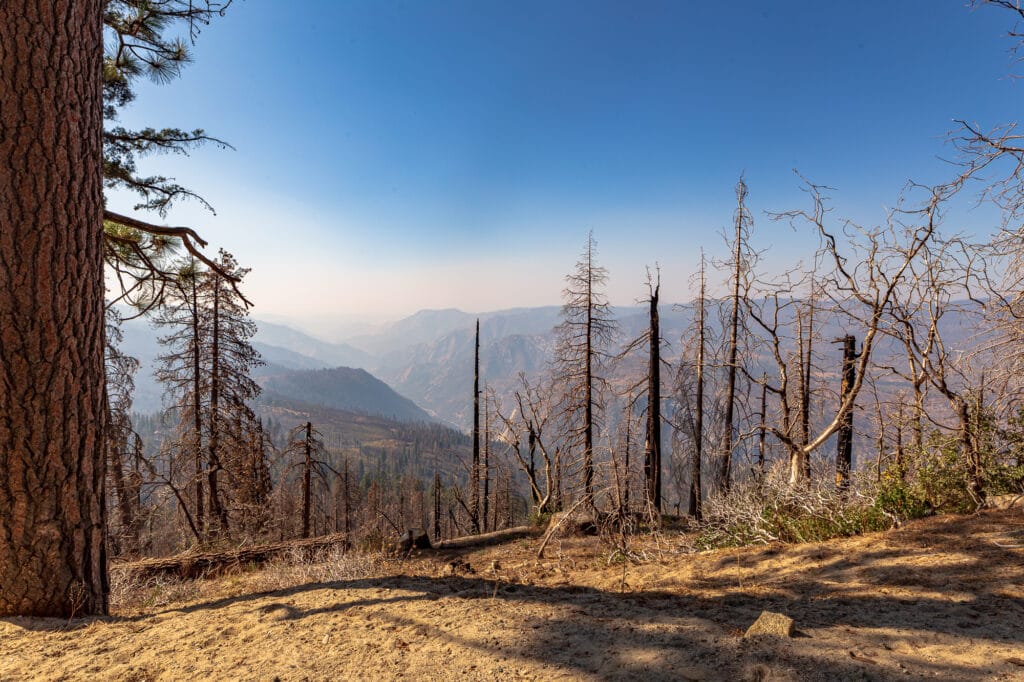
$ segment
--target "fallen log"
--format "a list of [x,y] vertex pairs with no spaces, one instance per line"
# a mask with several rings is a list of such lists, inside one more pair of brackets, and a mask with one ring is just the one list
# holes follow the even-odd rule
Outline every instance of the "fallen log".
[[459,549],[492,545],[526,537],[534,537],[540,535],[542,530],[534,526],[527,525],[477,535],[465,536],[442,541],[434,546],[435,549]]
[[194,552],[162,558],[148,559],[111,565],[111,570],[130,572],[139,577],[145,578],[169,575],[190,579],[221,573],[246,566],[263,564],[272,559],[291,553],[300,552],[306,557],[316,551],[347,544],[347,538],[343,532],[314,538],[294,540],[224,551],[210,552]]

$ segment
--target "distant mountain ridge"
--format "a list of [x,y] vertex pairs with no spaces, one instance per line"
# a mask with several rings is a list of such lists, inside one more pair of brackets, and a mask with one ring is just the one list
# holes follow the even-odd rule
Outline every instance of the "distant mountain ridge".
[[[372,363],[369,354],[346,343],[333,343],[318,339],[296,329],[280,324],[257,320],[257,332],[253,340],[254,342],[271,348],[272,352],[285,350],[319,363],[323,367],[334,367],[343,366],[347,367],[368,368]],[[277,364],[287,364],[276,359]]]
[[[554,329],[561,319],[561,306],[544,306],[472,314],[453,309],[425,310],[369,333],[350,338],[344,343],[334,343],[316,338],[285,325],[257,321],[259,330],[253,342],[267,364],[253,373],[271,391],[282,391],[292,398],[375,414],[398,415],[402,419],[439,419],[468,430],[471,422],[474,322],[481,320],[481,380],[500,395],[506,395],[516,386],[520,372],[535,376],[549,368],[556,342]],[[144,320],[125,324],[125,351],[144,362],[137,376],[136,409],[147,412],[159,409],[161,390],[151,377],[152,360],[158,353],[156,334]],[[692,305],[661,305],[661,332],[666,345],[662,357],[673,362],[681,353],[694,317]],[[618,340],[622,344],[643,334],[649,321],[646,306],[613,307],[619,326]],[[831,340],[848,332],[842,321],[821,316],[815,325],[822,338],[815,350],[825,373],[833,372]],[[355,370],[363,370],[381,381],[401,399],[360,388],[367,379]],[[943,323],[952,345],[968,343],[969,329],[960,330],[952,317]],[[642,371],[640,359],[633,358],[618,371],[632,375]],[[709,344],[720,334],[718,316],[710,315]],[[768,357],[755,361],[752,371],[774,370]],[[782,325],[791,325],[792,307],[779,319]],[[318,375],[300,373],[338,368],[350,369]],[[888,343],[880,343],[879,352],[885,353]]]
[[261,378],[260,383],[268,400],[279,397],[335,409],[377,415],[397,421],[431,422],[436,420],[412,401],[398,394],[386,384],[363,369],[343,367],[303,370],[288,370]]
[[[405,421],[435,421],[433,417],[406,397],[400,395],[367,371],[374,363],[369,355],[348,345],[327,342],[286,326],[256,320],[257,332],[252,342],[265,364],[255,368],[252,373],[260,384],[269,384],[269,390],[279,392],[281,396],[329,407],[396,418]],[[121,346],[123,352],[139,360],[140,366],[134,377],[135,385],[133,412],[154,413],[163,410],[163,388],[156,380],[154,375],[162,349],[157,340],[164,332],[153,327],[147,318],[137,318],[122,323],[123,340]],[[327,372],[323,374],[302,374],[318,370]]]

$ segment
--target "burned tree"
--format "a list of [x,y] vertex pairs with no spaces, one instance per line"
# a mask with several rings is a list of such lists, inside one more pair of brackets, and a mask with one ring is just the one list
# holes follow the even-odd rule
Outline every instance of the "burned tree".
[[473,446],[471,470],[470,474],[471,498],[471,522],[474,533],[479,533],[481,529],[480,470],[480,410],[479,363],[480,331],[479,320],[477,318],[474,347],[474,374],[473,397]]
[[259,387],[250,376],[251,369],[262,362],[249,340],[256,331],[235,285],[248,271],[239,267],[231,255],[222,251],[215,270],[206,269],[191,261],[185,263],[154,324],[170,331],[159,339],[166,351],[161,355],[157,378],[163,383],[179,421],[179,453],[191,455],[193,467],[194,518],[203,536],[229,532],[228,506],[230,490],[221,490],[221,471],[228,471],[236,481],[259,474],[247,469],[262,464],[262,457],[245,456],[249,445],[246,428],[228,429],[233,422],[255,427],[255,417],[249,404],[259,394]]
[[120,326],[121,320],[116,310],[107,309],[105,368],[107,382],[108,428],[106,440],[107,471],[111,485],[117,517],[117,524],[109,535],[113,555],[136,555],[140,549],[140,521],[141,505],[140,498],[142,478],[139,461],[141,445],[138,435],[133,430],[131,420],[131,408],[134,385],[133,377],[139,366],[138,360],[124,354],[119,348],[123,337]]
[[698,329],[696,359],[696,392],[694,400],[692,433],[693,447],[690,469],[690,481],[688,501],[688,511],[696,520],[701,520],[701,470],[703,462],[703,451],[704,429],[703,425],[704,407],[705,353],[706,331],[706,262],[702,251],[701,255],[700,280],[697,310],[697,323]]
[[741,177],[736,186],[737,206],[734,217],[734,232],[732,238],[732,255],[729,263],[731,292],[729,301],[728,338],[726,350],[726,388],[724,412],[722,428],[722,453],[719,461],[718,484],[724,490],[728,491],[731,481],[731,468],[733,456],[735,424],[736,384],[738,374],[741,295],[746,272],[749,268],[748,241],[753,222],[752,216],[746,207],[748,191],[747,185]]
[[[548,442],[547,426],[555,417],[550,385],[531,383],[525,374],[520,374],[521,387],[515,391],[513,398],[515,405],[510,415],[504,413],[499,404],[494,411],[503,431],[496,438],[506,445],[508,453],[513,456],[518,467],[527,478],[535,511],[541,515],[558,510],[557,491],[561,452],[557,447],[551,453]],[[523,452],[522,436],[526,436],[527,454]],[[542,469],[538,470],[537,455]]]
[[204,443],[204,388],[203,357],[205,342],[201,310],[197,291],[201,270],[194,260],[181,266],[173,288],[166,297],[163,306],[152,322],[158,328],[166,328],[170,331],[158,340],[165,350],[158,358],[159,366],[155,377],[163,384],[165,394],[171,397],[173,409],[178,419],[178,448],[181,453],[189,455],[193,469],[191,479],[193,494],[191,515],[202,537],[206,534],[204,482],[205,470]]
[[661,338],[658,306],[660,287],[660,277],[652,285],[649,280],[649,328],[648,332],[649,352],[647,379],[647,411],[644,468],[648,502],[655,513],[660,512],[662,505],[662,448],[661,425],[661,357],[660,352]]
[[[341,477],[326,461],[326,450],[321,433],[313,428],[312,423],[308,421],[293,428],[289,435],[289,442],[285,454],[286,458],[292,460],[288,470],[299,469],[300,485],[300,537],[307,538],[314,532],[314,520],[313,488],[316,483],[322,492],[330,491],[330,474]],[[324,516],[328,511],[321,505],[319,512]],[[346,509],[346,522],[349,515]],[[326,527],[326,522],[320,525]]]
[[600,394],[607,383],[604,373],[605,362],[610,358],[608,349],[615,335],[617,326],[603,290],[607,280],[607,270],[596,263],[596,241],[591,233],[573,273],[565,277],[567,285],[563,293],[562,322],[556,329],[558,338],[555,355],[555,370],[562,386],[561,417],[565,425],[567,445],[579,455],[582,472],[582,489],[587,505],[593,508],[596,503],[594,496],[594,441],[595,429],[599,427],[603,405]]
[[891,224],[884,228],[861,229],[847,222],[845,228],[847,247],[845,252],[840,249],[835,233],[826,226],[827,208],[822,186],[807,183],[807,190],[812,199],[812,209],[773,214],[773,218],[787,220],[795,226],[809,224],[822,240],[822,256],[831,266],[822,285],[823,293],[831,298],[836,310],[862,329],[861,352],[853,364],[852,382],[840,399],[831,419],[805,445],[796,444],[790,434],[777,428],[770,428],[771,432],[789,447],[797,449],[804,457],[815,451],[843,427],[862,386],[879,333],[885,333],[886,321],[901,286],[936,239],[938,207],[959,189],[949,185],[932,189],[922,207],[912,213],[923,219],[912,224]]
[[[843,416],[837,434],[837,446],[835,476],[837,488],[844,490],[849,487],[849,479],[852,466],[853,431],[853,410],[849,409]],[[856,338],[849,334],[835,341],[843,344],[842,377],[840,400],[845,402],[853,388],[856,378]]]

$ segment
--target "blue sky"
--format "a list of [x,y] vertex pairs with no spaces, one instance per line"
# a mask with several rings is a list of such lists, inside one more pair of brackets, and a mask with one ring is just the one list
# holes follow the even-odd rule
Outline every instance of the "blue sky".
[[[145,164],[197,189],[218,209],[215,217],[188,203],[171,212],[168,223],[194,225],[253,269],[247,284],[259,317],[292,319],[327,336],[338,336],[345,320],[396,318],[422,308],[455,307],[475,311],[559,302],[563,276],[570,271],[591,228],[610,274],[609,293],[614,303],[629,303],[643,294],[644,266],[661,263],[665,300],[687,300],[700,246],[721,254],[719,231],[731,222],[736,178],[745,173],[766,269],[780,268],[810,254],[814,240],[764,218],[763,211],[801,207],[802,197],[793,169],[832,188],[837,214],[868,223],[880,221],[906,181],[938,182],[951,172],[939,157],[953,154],[942,141],[958,117],[990,126],[1015,120],[1024,86],[1011,79],[1010,14],[989,7],[971,11],[962,0],[898,0],[871,2],[452,2],[236,0],[226,15],[204,30],[193,49],[195,60],[171,85],[141,85],[137,102],[121,117],[126,125],[200,127],[231,142],[237,150],[204,149],[187,158],[159,157]],[[110,206],[127,211],[131,199],[113,195]],[[969,215],[961,229],[986,230]]]

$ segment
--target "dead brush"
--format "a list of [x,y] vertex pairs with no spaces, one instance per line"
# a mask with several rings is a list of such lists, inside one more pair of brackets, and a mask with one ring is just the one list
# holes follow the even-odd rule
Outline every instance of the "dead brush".
[[253,589],[260,591],[273,591],[310,583],[322,583],[348,581],[376,577],[382,574],[386,566],[393,561],[380,552],[368,553],[355,552],[338,547],[311,551],[296,548],[266,564],[262,569],[251,576],[250,583]]
[[115,569],[111,571],[111,607],[118,612],[140,611],[199,599],[205,594],[215,593],[219,596],[242,589],[246,592],[269,592],[312,583],[326,583],[363,579],[380,576],[392,560],[379,553],[358,553],[335,547],[311,551],[304,548],[295,548],[256,569],[248,570],[244,565],[228,574],[213,576],[205,574],[195,578],[182,578],[167,574],[145,575],[129,569]]
[[165,574],[145,576],[133,570],[116,568],[110,571],[110,604],[113,611],[121,613],[149,609],[193,600],[201,593],[199,582],[194,579],[184,579]]
[[727,494],[713,494],[704,503],[704,515],[699,532],[693,542],[695,550],[755,544],[812,542],[890,528],[896,520],[875,504],[876,491],[874,482],[868,476],[855,476],[846,490],[838,490],[829,475],[816,475],[798,484],[790,484],[785,466],[781,464],[770,468],[762,478],[737,482]]

